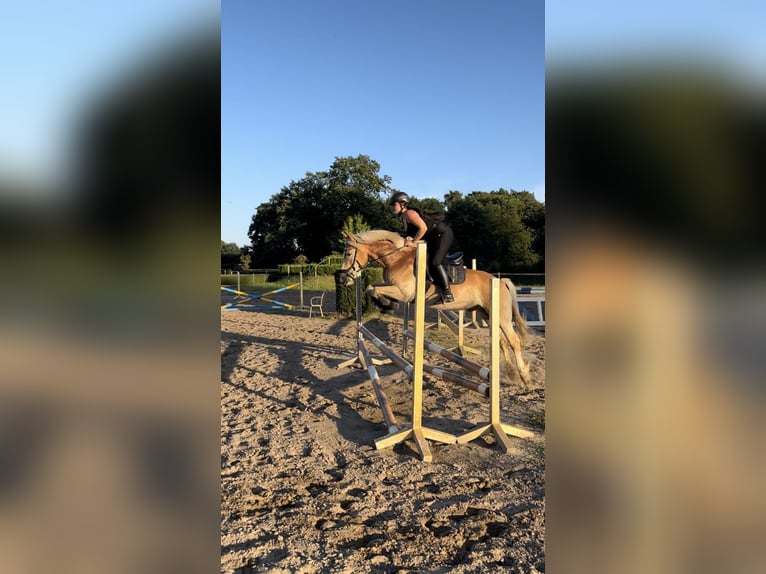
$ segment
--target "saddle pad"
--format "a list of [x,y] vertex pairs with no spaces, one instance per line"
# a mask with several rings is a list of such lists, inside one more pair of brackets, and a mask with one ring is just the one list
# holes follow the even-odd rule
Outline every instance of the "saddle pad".
[[465,282],[465,267],[462,265],[447,265],[446,267],[448,272],[449,278],[451,284],[459,284]]

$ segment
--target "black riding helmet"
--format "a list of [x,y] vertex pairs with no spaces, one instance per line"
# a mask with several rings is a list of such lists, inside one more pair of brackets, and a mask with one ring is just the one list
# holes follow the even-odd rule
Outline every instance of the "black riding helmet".
[[406,205],[410,202],[410,198],[406,193],[402,192],[396,192],[391,198],[388,205],[392,205],[395,203],[402,203]]

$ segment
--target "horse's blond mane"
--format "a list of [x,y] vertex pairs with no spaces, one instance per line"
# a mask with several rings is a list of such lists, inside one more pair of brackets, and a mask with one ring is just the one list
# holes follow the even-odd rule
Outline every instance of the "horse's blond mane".
[[404,238],[397,233],[385,230],[372,230],[360,233],[355,236],[359,242],[367,244],[376,241],[390,241],[397,247],[402,247],[404,244]]

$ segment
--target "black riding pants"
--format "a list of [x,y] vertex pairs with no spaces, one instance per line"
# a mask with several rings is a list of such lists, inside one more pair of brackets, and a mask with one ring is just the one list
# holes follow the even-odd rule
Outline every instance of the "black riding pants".
[[436,282],[439,287],[446,288],[448,285],[439,285],[441,274],[436,270],[444,261],[454,240],[454,235],[450,227],[445,224],[440,222],[435,225],[432,229],[428,231],[424,237],[427,243],[428,267],[432,279]]

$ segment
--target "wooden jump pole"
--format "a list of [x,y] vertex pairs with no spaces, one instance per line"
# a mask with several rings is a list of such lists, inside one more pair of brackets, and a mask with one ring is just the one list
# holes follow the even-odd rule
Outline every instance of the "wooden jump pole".
[[[434,343],[424,338],[424,343],[429,350],[467,369],[476,374],[486,381],[490,381],[490,369],[486,368],[466,359],[461,356]],[[405,330],[404,334],[406,337],[414,339],[415,335],[411,330]]]
[[[476,382],[444,369],[439,368],[424,364],[423,370],[435,376],[455,383],[480,393],[487,399],[489,396],[489,386],[485,384]],[[412,379],[414,372],[414,367],[408,362],[398,355],[365,327],[361,325],[360,329],[366,338],[390,359],[397,366],[402,370]]]
[[[221,310],[243,310],[265,308],[283,308],[294,309],[294,305],[266,298],[266,295],[272,295],[278,293],[297,287],[301,283],[297,283],[260,294],[254,294],[232,289],[227,287],[221,286],[221,290],[246,298],[232,303],[227,303],[221,306]],[[258,301],[265,301],[273,304],[269,306],[247,305],[243,307],[241,305]]]
[[[402,304],[403,306],[403,331],[409,330],[410,314],[410,302],[406,302]],[[403,336],[402,341],[402,357],[407,356],[408,352],[408,338]]]
[[363,325],[358,326],[358,330],[374,345],[382,352],[398,367],[412,377],[412,372],[413,368],[411,364],[398,355],[393,351]]
[[[471,326],[477,329],[482,329],[477,319],[477,313],[475,310],[471,312]],[[477,263],[476,258],[472,259],[471,269],[475,271],[477,268]]]
[[364,345],[361,329],[363,328],[362,315],[361,277],[358,277],[355,282],[356,307],[355,311],[357,326],[357,356],[344,362],[337,367],[340,368],[353,364],[358,363],[367,370],[372,385],[385,422],[388,428],[389,435],[398,431],[399,427],[384,391],[375,364],[386,364],[389,361],[382,361],[371,357]]
[[299,273],[300,295],[300,303],[299,310],[303,310],[307,308],[304,304],[304,290],[303,273],[301,270]]
[[389,434],[397,433],[399,427],[384,391],[376,368],[363,344],[360,348],[363,361],[367,366],[368,373],[386,424],[387,425]]
[[479,393],[485,398],[489,398],[489,387],[486,383],[481,383],[468,379],[450,371],[440,368],[424,364],[423,370],[435,376],[457,384],[464,387]]

